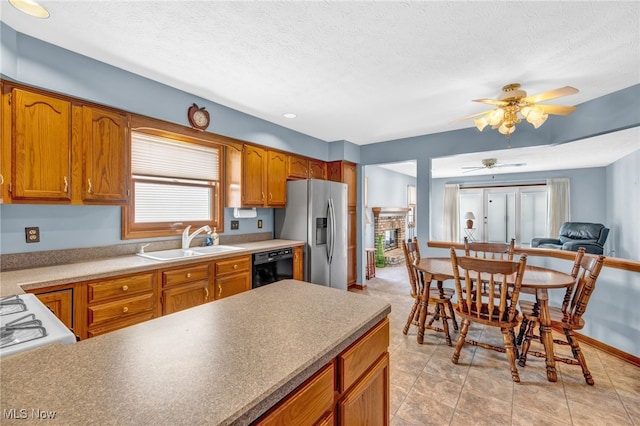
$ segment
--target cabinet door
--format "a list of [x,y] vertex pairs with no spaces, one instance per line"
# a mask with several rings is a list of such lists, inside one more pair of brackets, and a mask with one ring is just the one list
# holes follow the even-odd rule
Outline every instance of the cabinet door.
[[203,304],[209,301],[209,284],[208,280],[202,280],[178,286],[163,289],[163,296],[162,303],[163,315],[166,315]]
[[375,426],[379,425],[384,426],[389,424],[389,354],[385,353],[356,385],[338,402],[337,407],[339,423],[343,425],[366,425]]
[[287,179],[306,179],[308,176],[308,160],[302,157],[294,155],[288,155],[287,162],[288,162],[287,169]]
[[70,329],[73,329],[73,289],[65,289],[51,292],[43,293],[36,295],[39,300],[51,310],[62,323]]
[[325,162],[318,160],[309,160],[309,178],[319,179],[326,180],[327,178],[327,167]]
[[350,206],[347,213],[348,217],[348,230],[347,253],[347,282],[348,286],[356,284],[357,278],[357,241],[356,237],[357,225],[357,219],[356,208]]
[[14,88],[12,95],[12,113],[14,120],[12,154],[14,167],[12,171],[12,199],[32,199],[70,201],[71,187],[71,104],[63,100]]
[[124,115],[100,109],[83,106],[82,117],[83,138],[84,178],[82,189],[83,200],[119,203],[125,203],[127,199],[127,184],[129,169],[127,159],[129,155],[128,142],[128,126],[127,117]]
[[267,160],[266,157],[266,151],[260,148],[255,147],[245,144],[244,149],[243,185],[243,205],[249,207],[262,207],[265,203],[265,180]]
[[347,184],[348,188],[347,202],[348,206],[355,207],[357,204],[357,185],[356,164],[344,162],[343,165],[343,182]]
[[267,207],[286,207],[286,169],[287,165],[286,160],[286,154],[280,152],[270,151],[268,152],[267,183]]
[[251,289],[251,277],[249,273],[243,273],[241,274],[237,274],[216,278],[215,283],[215,289],[214,300],[217,300],[237,294]]
[[279,403],[274,409],[254,423],[254,426],[299,425],[314,425],[329,424],[333,417],[334,387],[334,377],[335,371],[333,362],[314,375]]

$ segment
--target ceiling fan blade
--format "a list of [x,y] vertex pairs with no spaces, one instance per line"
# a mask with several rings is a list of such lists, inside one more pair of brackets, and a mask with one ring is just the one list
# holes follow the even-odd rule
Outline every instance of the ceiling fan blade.
[[476,117],[486,114],[487,111],[483,111],[485,112],[482,112],[471,115],[461,118],[449,122],[449,124],[453,124],[459,122]]
[[483,98],[484,99],[479,99],[473,100],[471,101],[476,102],[483,103],[492,105],[503,106],[508,105],[508,102],[498,100]]
[[579,92],[579,90],[573,87],[569,86],[564,87],[560,88],[538,94],[526,97],[521,100],[523,102],[532,103],[536,103],[557,98],[574,94]]
[[463,169],[468,169],[463,171],[461,172],[463,173],[467,173],[483,169],[485,169],[485,167],[463,167]]
[[549,114],[562,115],[567,115],[571,113],[576,110],[576,107],[570,106],[548,105],[540,104],[535,105],[542,109],[545,113]]
[[513,163],[509,164],[498,164],[493,167],[517,167],[526,165],[526,163]]

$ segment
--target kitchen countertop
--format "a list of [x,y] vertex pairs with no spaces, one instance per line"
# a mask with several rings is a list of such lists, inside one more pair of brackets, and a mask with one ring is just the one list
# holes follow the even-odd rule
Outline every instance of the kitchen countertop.
[[274,239],[240,244],[230,244],[243,249],[220,254],[214,254],[169,261],[158,261],[134,255],[121,256],[91,261],[4,272],[0,272],[0,297],[23,293],[28,290],[33,290],[39,288],[65,284],[117,275],[144,271],[212,260],[275,249],[303,245],[305,242],[292,240]]
[[[390,305],[383,300],[295,280],[286,280],[69,345],[57,344],[0,359],[1,381],[0,406],[5,414],[9,409],[26,410],[27,422],[39,420],[32,417],[33,410],[54,411],[56,420],[65,424],[248,424],[270,408],[390,313]],[[2,424],[11,422],[4,415]]]

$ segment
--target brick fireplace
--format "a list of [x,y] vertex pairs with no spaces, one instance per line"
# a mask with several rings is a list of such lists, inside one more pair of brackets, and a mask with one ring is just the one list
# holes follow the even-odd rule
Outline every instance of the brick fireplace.
[[374,217],[374,241],[376,245],[380,235],[382,235],[386,263],[392,265],[401,263],[404,259],[401,242],[406,239],[406,219],[409,208],[391,207],[374,207],[372,210]]

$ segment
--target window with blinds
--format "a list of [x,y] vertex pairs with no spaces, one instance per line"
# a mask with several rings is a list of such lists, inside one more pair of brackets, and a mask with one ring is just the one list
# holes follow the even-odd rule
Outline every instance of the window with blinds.
[[161,235],[160,231],[164,229],[174,233],[176,228],[182,228],[187,225],[209,224],[216,226],[219,218],[218,203],[220,188],[220,178],[221,148],[215,145],[176,139],[133,130],[131,137],[131,171],[133,194],[131,211],[128,216],[130,230],[134,232],[139,231],[155,231],[154,235]]

